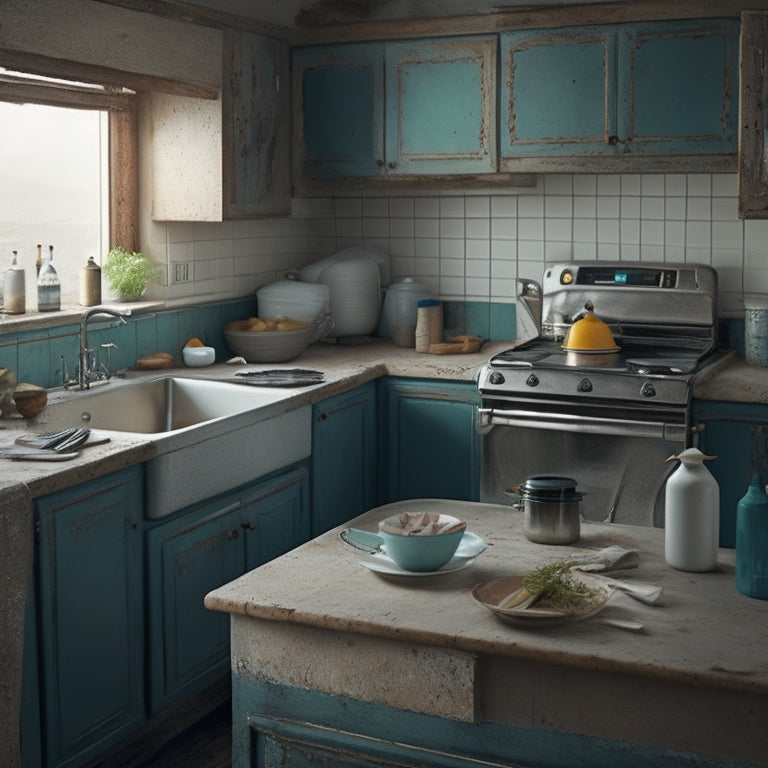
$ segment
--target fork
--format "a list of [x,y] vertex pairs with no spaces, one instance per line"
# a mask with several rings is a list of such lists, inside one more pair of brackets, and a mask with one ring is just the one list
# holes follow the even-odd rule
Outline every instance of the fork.
[[73,432],[64,439],[56,443],[51,449],[58,453],[71,452],[86,442],[90,435],[90,428],[75,428]]

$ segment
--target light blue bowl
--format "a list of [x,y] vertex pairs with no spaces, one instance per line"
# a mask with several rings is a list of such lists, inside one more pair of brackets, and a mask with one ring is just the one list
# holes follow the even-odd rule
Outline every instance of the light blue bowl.
[[[408,571],[420,572],[437,571],[452,559],[464,535],[464,528],[449,533],[429,535],[400,535],[383,530],[383,526],[388,522],[397,527],[399,518],[395,517],[384,521],[379,524],[379,535],[383,541],[386,554],[401,568]],[[446,516],[441,516],[441,521],[451,519]],[[461,522],[456,518],[455,523]]]

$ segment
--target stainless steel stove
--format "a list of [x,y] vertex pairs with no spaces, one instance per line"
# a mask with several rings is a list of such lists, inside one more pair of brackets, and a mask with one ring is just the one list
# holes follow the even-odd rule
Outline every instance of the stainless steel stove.
[[[485,437],[482,501],[502,502],[505,486],[518,484],[533,474],[563,474],[577,479],[581,471],[580,489],[585,491],[584,511],[588,519],[663,525],[662,487],[670,468],[663,459],[693,443],[690,412],[693,378],[719,357],[717,331],[717,273],[709,266],[693,264],[661,264],[614,262],[577,262],[554,265],[546,269],[541,283],[526,278],[517,300],[518,327],[532,337],[493,357],[478,375],[478,389],[483,400],[477,418]],[[563,343],[571,325],[583,315],[588,301],[594,306],[594,314],[609,325],[620,350],[614,352],[587,353],[564,350]]]

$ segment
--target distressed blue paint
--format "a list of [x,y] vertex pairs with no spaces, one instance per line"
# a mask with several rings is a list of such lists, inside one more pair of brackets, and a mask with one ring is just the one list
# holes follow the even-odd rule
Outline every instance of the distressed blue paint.
[[739,21],[722,19],[717,21],[689,22],[682,26],[665,24],[634,25],[629,29],[622,28],[619,37],[619,92],[621,96],[619,135],[630,141],[629,152],[663,151],[681,154],[736,151],[737,137],[738,63]]
[[47,765],[63,764],[66,759],[81,766],[137,728],[144,721],[143,674],[144,645],[143,582],[140,522],[142,518],[142,466],[136,466],[42,498],[35,503],[35,513],[40,522],[39,581],[40,641],[44,703],[43,719]]
[[379,391],[386,427],[387,462],[385,473],[389,483],[382,502],[386,503],[412,498],[445,498],[475,501],[479,499],[480,439],[476,429],[476,409],[480,399],[474,382],[451,382],[388,378],[381,382]]
[[501,145],[502,156],[521,156],[587,154],[614,154],[613,148],[606,144],[605,138],[616,131],[615,73],[616,41],[614,27],[600,26],[553,31],[548,30],[502,33],[500,37],[502,56],[502,80],[506,97],[502,114]]
[[369,382],[350,391],[322,401],[313,406],[312,455],[312,538],[378,505],[378,438],[375,382]]
[[737,146],[737,115],[739,22],[735,18],[701,21],[663,22],[501,33],[502,79],[506,102],[501,118],[501,154],[506,157],[647,154],[681,155],[736,152]]
[[303,463],[276,472],[246,487],[202,503],[147,531],[149,671],[149,710],[153,716],[172,703],[194,694],[226,673],[229,654],[229,623],[227,614],[205,610],[203,599],[207,593],[310,539],[309,471]]
[[736,536],[736,513],[738,501],[742,498],[750,482],[753,470],[763,474],[768,468],[768,455],[766,451],[766,432],[752,430],[756,427],[768,426],[768,405],[709,401],[693,401],[692,423],[705,425],[705,429],[699,434],[699,446],[703,453],[717,457],[707,463],[707,467],[718,482],[720,490],[720,546],[734,548]]
[[341,45],[297,49],[294,63],[301,79],[300,97],[302,101],[300,119],[303,130],[305,155],[304,161],[312,176],[325,177],[356,177],[380,174],[384,158],[383,133],[384,63],[382,43]]
[[738,761],[722,761],[639,743],[616,741],[567,733],[488,722],[467,723],[427,716],[343,697],[236,676],[233,680],[233,768],[305,768],[325,766],[355,766],[382,765],[445,768],[471,768],[488,764],[521,768],[669,768],[761,768],[757,765]]
[[495,74],[493,70],[495,39],[488,37],[473,38],[449,38],[387,43],[385,48],[386,106],[386,172],[398,174],[483,173],[496,171],[495,136]]

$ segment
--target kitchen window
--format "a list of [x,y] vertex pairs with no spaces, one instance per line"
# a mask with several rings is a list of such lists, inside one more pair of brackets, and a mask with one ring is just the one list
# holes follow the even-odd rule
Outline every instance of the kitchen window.
[[53,244],[54,264],[62,282],[62,306],[76,306],[78,301],[79,273],[90,255],[99,264],[112,245],[119,244],[130,249],[134,247],[136,226],[135,93],[120,87],[36,76],[0,68],[0,187],[5,204],[0,214],[0,272],[10,266],[13,250],[18,250],[18,264],[26,269],[27,314],[37,311],[35,261],[38,242],[45,254]]

